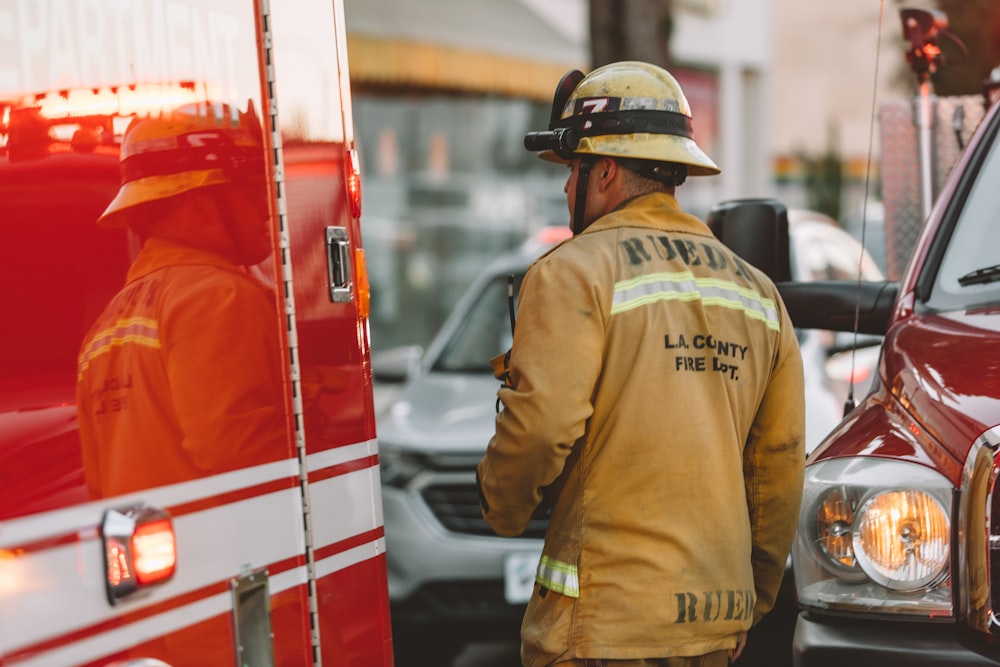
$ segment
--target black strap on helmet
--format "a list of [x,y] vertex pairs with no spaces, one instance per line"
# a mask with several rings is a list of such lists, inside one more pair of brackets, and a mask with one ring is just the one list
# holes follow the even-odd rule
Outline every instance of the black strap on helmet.
[[688,138],[693,138],[693,127],[691,118],[681,113],[662,110],[633,110],[605,112],[572,116],[551,124],[548,131],[527,133],[524,140],[525,147],[531,151],[552,150],[564,159],[571,159],[582,137],[643,133],[672,135]]
[[565,128],[574,132],[580,137],[642,133],[674,135],[689,138],[693,138],[693,127],[691,118],[681,113],[663,110],[621,110],[575,115],[558,121],[553,129]]

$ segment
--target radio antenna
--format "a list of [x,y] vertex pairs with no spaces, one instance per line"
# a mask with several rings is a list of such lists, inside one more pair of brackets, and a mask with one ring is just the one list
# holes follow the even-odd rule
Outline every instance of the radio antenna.
[[[861,245],[865,247],[866,230],[868,218],[867,212],[871,179],[871,170],[875,121],[877,109],[878,88],[882,39],[885,5],[885,0],[880,0],[880,8],[876,44],[875,63],[873,79],[869,134],[867,152],[865,182],[862,205]],[[855,309],[853,333],[854,338],[851,350],[851,360],[848,387],[848,393],[843,410],[844,417],[857,406],[854,395],[854,377],[860,315],[861,285],[863,268],[864,252],[859,255],[857,278],[857,297],[855,301]]]

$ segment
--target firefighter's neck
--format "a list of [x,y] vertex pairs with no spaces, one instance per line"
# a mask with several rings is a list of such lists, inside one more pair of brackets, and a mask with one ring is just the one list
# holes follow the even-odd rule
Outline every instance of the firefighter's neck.
[[637,179],[631,177],[624,168],[614,158],[602,157],[591,168],[588,184],[585,213],[584,228],[605,215],[619,208],[628,201],[643,194],[656,191],[673,192],[673,188],[661,187],[653,188],[647,187],[637,187]]

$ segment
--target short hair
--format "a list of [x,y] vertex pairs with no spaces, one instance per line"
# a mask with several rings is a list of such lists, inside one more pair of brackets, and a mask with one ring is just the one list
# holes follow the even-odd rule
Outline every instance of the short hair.
[[653,192],[659,192],[672,193],[675,186],[671,183],[647,177],[623,164],[619,159],[618,163],[621,168],[621,172],[624,186],[630,197]]

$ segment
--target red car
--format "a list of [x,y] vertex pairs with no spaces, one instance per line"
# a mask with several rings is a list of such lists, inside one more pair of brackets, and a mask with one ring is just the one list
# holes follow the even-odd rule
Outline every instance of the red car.
[[[1000,466],[1000,152],[1000,105],[994,103],[971,139],[934,206],[900,283],[868,283],[855,280],[780,284],[782,293],[796,326],[884,335],[877,375],[869,392],[808,458],[798,533],[792,556],[799,613],[793,648],[794,664],[803,667],[850,664],[856,667],[896,664],[923,666],[1000,665],[1000,569],[1000,496],[994,493]],[[763,223],[769,231],[766,243],[759,229],[733,224],[723,230],[724,239],[779,280],[788,279],[780,214]]]

